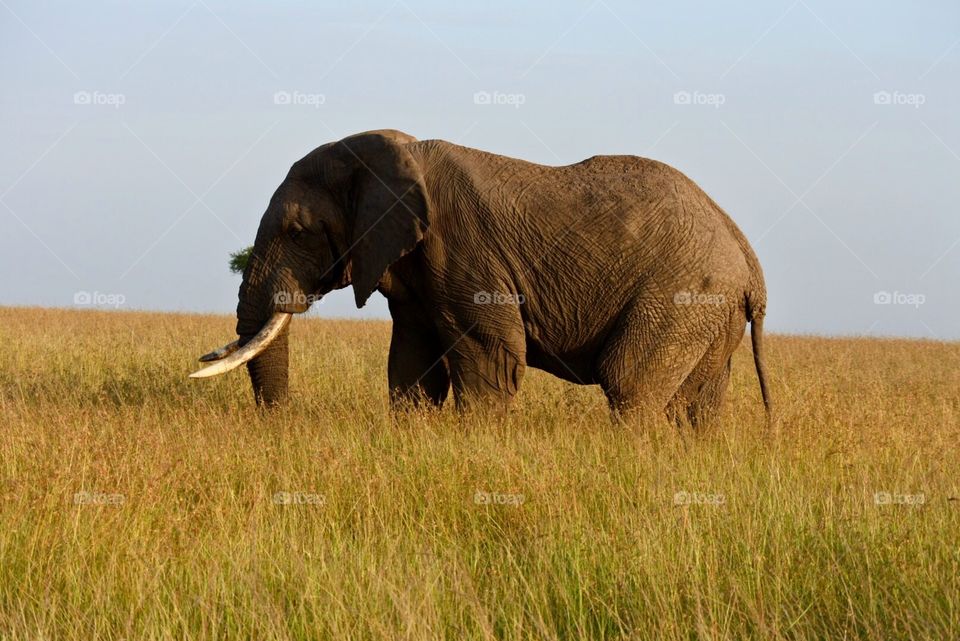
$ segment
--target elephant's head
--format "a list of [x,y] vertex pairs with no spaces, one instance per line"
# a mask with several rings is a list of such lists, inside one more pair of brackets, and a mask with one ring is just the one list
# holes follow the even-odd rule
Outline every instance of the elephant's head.
[[422,169],[405,147],[416,139],[398,131],[382,130],[355,135],[321,146],[294,164],[272,197],[260,223],[252,254],[243,275],[237,310],[237,341],[200,359],[218,362],[190,376],[199,377],[217,375],[247,363],[257,404],[276,404],[286,396],[288,385],[288,327],[291,314],[305,312],[312,302],[331,290],[353,285],[357,306],[362,308],[390,265],[415,247],[427,229],[429,208]]

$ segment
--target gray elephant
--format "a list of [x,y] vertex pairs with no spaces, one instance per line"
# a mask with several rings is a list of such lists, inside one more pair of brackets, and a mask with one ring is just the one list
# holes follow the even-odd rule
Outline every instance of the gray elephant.
[[762,356],[762,331],[766,294],[761,268],[747,241],[728,215],[684,174],[660,162],[633,156],[596,156],[570,166],[544,166],[435,140],[421,141],[395,130],[360,133],[319,147],[294,164],[266,207],[239,291],[237,341],[202,358],[212,364],[191,376],[213,376],[247,363],[257,404],[277,404],[288,392],[288,325],[292,314],[303,312],[323,294],[352,284],[358,308],[377,290],[387,298],[393,322],[388,361],[389,393],[393,404],[442,404],[451,386],[458,407],[475,403],[502,407],[516,395],[527,365],[575,383],[601,385],[614,412],[651,411],[698,423],[716,411],[728,384],[731,357],[751,321],[753,354],[764,405],[771,409]]

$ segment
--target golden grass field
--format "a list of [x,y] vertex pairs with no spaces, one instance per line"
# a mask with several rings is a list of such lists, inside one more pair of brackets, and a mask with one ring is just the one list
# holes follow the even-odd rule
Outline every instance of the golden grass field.
[[389,323],[295,318],[291,340],[291,406],[280,412],[259,416],[242,370],[211,381],[187,380],[198,355],[229,340],[235,323],[230,317],[0,308],[0,618],[3,641],[126,639],[960,639],[960,344],[925,341],[768,336],[767,353],[780,420],[775,430],[766,428],[754,370],[746,346],[735,358],[735,371],[721,421],[700,433],[612,425],[599,388],[574,386],[530,370],[511,416],[495,419],[444,411],[390,418],[385,390]]

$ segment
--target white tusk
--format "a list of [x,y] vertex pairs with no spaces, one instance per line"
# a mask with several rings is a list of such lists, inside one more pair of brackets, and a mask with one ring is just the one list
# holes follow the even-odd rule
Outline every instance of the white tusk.
[[[275,313],[259,332],[246,344],[229,355],[215,362],[214,364],[190,374],[189,378],[203,378],[218,375],[230,371],[251,360],[265,350],[270,344],[284,329],[290,321],[292,314],[288,313]],[[220,349],[227,349],[228,346]]]
[[202,356],[199,359],[200,362],[210,362],[219,360],[233,353],[239,349],[239,341],[237,340]]

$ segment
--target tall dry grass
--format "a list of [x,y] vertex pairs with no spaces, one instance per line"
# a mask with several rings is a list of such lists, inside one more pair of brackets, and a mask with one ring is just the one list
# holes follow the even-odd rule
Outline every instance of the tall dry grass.
[[923,341],[770,337],[767,346],[781,422],[776,431],[766,429],[749,354],[739,353],[722,420],[700,434],[613,426],[599,389],[572,386],[537,372],[528,373],[514,413],[496,421],[444,411],[390,419],[386,403],[387,323],[296,319],[291,337],[293,402],[282,412],[263,417],[253,409],[243,372],[204,382],[186,380],[197,356],[231,336],[234,322],[227,317],[0,308],[0,579],[0,639],[617,639],[960,639],[960,344]]

